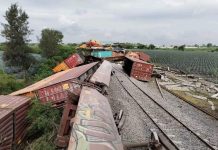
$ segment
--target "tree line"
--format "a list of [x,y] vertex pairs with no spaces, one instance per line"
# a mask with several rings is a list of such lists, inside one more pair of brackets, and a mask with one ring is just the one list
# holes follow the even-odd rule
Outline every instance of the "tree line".
[[[29,37],[33,31],[34,30],[30,29],[28,20],[29,18],[28,14],[24,11],[16,4],[12,4],[8,9],[6,12],[4,17],[7,23],[2,24],[3,28],[2,32],[1,30],[1,35],[6,38],[5,46],[5,50],[3,55],[3,59],[6,65],[9,66],[16,66],[20,67],[24,70],[27,70],[31,65],[35,63],[35,61],[34,57],[30,54],[31,50],[28,44],[30,41]],[[57,55],[59,48],[58,48],[61,43],[62,43],[63,35],[61,32],[53,29],[46,28],[41,31],[41,37],[39,41],[39,46],[42,51],[42,56],[46,58],[49,58],[53,56]]]

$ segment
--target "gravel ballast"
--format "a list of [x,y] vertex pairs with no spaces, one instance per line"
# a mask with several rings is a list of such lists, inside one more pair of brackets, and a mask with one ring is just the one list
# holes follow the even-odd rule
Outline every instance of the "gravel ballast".
[[[139,104],[143,106],[148,113],[149,116],[149,112],[156,122],[160,128],[160,125],[169,136],[173,137],[175,142],[181,149],[205,149],[209,148],[192,133],[182,129],[183,130],[179,131],[178,127],[180,123],[175,123],[167,117],[167,115],[164,116],[162,112],[155,111],[159,108],[147,101],[146,95],[141,91],[148,92],[143,90],[148,90],[149,96],[153,98],[158,99],[157,103],[162,105],[161,101],[167,101],[163,107],[166,107],[168,112],[174,116],[173,112],[178,115],[174,115],[180,121],[183,121],[179,119],[187,120],[181,123],[185,124],[187,122],[193,126],[191,127],[197,126],[201,126],[202,128],[194,130],[190,130],[198,135],[200,135],[199,130],[205,132],[206,132],[204,136],[200,136],[204,141],[214,147],[214,149],[217,149],[216,145],[217,139],[217,121],[213,118],[205,114],[199,110],[183,101],[170,93],[162,89],[164,96],[164,100],[161,96],[156,86],[155,82],[141,82],[125,75],[119,72],[120,70],[122,72],[122,68],[116,65],[112,65],[117,69],[119,69],[119,71],[116,71],[116,74],[120,82],[133,98],[136,99]],[[189,120],[190,116],[199,121],[193,122]],[[152,115],[152,110],[157,112],[157,115]],[[192,142],[184,143],[185,139]],[[165,118],[166,121],[164,121],[157,118]],[[178,103],[174,103],[176,97],[177,98]],[[135,84],[141,88],[139,90],[134,84]],[[198,115],[196,115],[199,119],[195,117],[195,113]],[[187,146],[180,146],[180,144]],[[170,103],[168,99],[171,99]],[[182,109],[179,112],[178,109]],[[170,130],[168,126],[171,126]],[[209,133],[206,131],[210,130]]]
[[159,132],[158,131],[158,130],[154,124],[152,122],[140,108],[137,104],[126,92],[120,84],[115,75],[111,77],[110,86],[108,90],[108,97],[113,113],[118,113],[121,108],[124,112],[125,121],[123,126],[121,130],[121,135],[123,143],[132,144],[140,143],[149,142],[151,134],[151,130]]
[[154,82],[146,83],[141,82],[132,78],[130,79],[142,90],[147,93],[166,109],[168,111],[184,124],[190,129],[195,132],[199,136],[206,141],[216,149],[218,149],[218,121],[212,117],[197,109],[191,105],[185,102],[179,98],[166,91],[162,89],[164,97],[164,99],[159,95],[161,94],[155,94],[153,93],[158,93],[158,91],[157,87]]

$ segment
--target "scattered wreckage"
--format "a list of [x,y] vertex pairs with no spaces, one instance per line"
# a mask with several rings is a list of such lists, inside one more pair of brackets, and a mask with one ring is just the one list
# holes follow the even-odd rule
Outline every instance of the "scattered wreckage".
[[[108,61],[123,61],[123,67],[128,75],[138,80],[145,81],[150,81],[152,76],[161,78],[161,80],[156,80],[160,93],[162,93],[162,88],[169,90],[174,90],[186,92],[190,92],[194,89],[204,86],[206,90],[211,92],[211,97],[215,99],[218,98],[218,88],[215,86],[208,87],[205,83],[199,82],[192,75],[192,82],[178,78],[173,80],[171,77],[176,75],[169,72],[169,68],[164,71],[168,70],[168,72],[163,72],[162,68],[157,68],[152,64],[150,62],[150,57],[142,52],[130,52],[128,53],[124,50],[115,50],[107,49],[103,51],[102,50],[101,44],[95,41],[91,41],[80,47],[85,50],[77,54],[72,55],[56,66],[53,70],[56,74],[53,75],[25,88],[14,92],[7,96],[0,96],[0,121],[1,119],[0,128],[1,133],[0,138],[0,145],[4,149],[10,149],[21,142],[25,136],[25,130],[28,125],[25,121],[30,104],[31,98],[36,98],[43,103],[51,102],[54,107],[63,108],[63,112],[57,135],[55,142],[56,146],[62,148],[66,148],[70,150],[88,149],[92,150],[101,149],[110,150],[115,149],[119,150],[123,149],[127,150],[132,148],[145,147],[151,149],[164,149],[161,143],[162,138],[155,132],[152,132],[151,138],[148,143],[134,144],[126,145],[122,143],[120,132],[125,119],[123,116],[124,111],[122,110],[113,115],[106,96],[108,87],[109,87],[111,75],[113,74],[111,63]],[[192,96],[203,100],[207,100],[207,97],[192,94]],[[212,101],[208,101],[213,109],[216,109]],[[7,138],[3,136],[3,130],[7,132]],[[93,48],[93,46],[97,46],[97,48]],[[91,48],[95,50],[90,51]]]

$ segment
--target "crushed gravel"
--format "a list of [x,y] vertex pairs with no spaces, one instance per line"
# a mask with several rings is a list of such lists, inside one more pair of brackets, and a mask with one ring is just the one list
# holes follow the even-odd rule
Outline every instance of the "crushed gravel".
[[[199,110],[185,102],[179,98],[168,92],[163,89],[162,90],[164,96],[164,100],[158,92],[157,86],[155,84],[157,83],[152,82],[148,83],[144,83],[131,78],[131,80],[145,92],[147,93],[153,98],[167,110],[190,129],[196,133],[203,139],[209,143],[216,149],[218,149],[218,121],[212,117]],[[159,94],[154,94],[154,93],[158,93]]]
[[116,77],[112,75],[110,83],[110,86],[108,90],[108,97],[112,110],[113,114],[118,112],[122,109],[124,112],[125,122],[121,130],[121,136],[123,143],[132,144],[147,142],[149,142],[149,141],[151,134],[151,130],[158,131],[157,127],[152,122],[140,108],[137,104],[126,92],[120,84]]
[[[167,135],[171,136],[172,139],[176,145],[182,149],[207,149],[207,146],[205,145],[190,132],[185,128],[177,121],[175,121],[164,113],[162,109],[161,111],[153,101],[153,103],[143,94],[144,93],[139,90],[122,74],[118,72],[116,72],[116,76],[117,74],[119,79],[125,87],[138,102],[139,103],[143,106],[148,113],[148,114],[152,116],[158,125],[158,126],[162,128]],[[149,89],[152,93],[152,95],[158,96],[160,97],[158,98],[163,100],[159,94],[159,92]],[[164,93],[165,95],[165,90]]]

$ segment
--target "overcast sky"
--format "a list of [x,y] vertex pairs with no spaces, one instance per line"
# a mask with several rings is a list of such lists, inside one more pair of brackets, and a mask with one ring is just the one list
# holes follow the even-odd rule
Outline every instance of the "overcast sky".
[[[0,0],[0,23],[5,22],[4,15],[11,3],[16,3],[24,9],[29,16],[30,28],[34,30],[30,37],[33,42],[37,42],[37,35],[39,38],[42,28],[52,28],[62,31],[64,37],[63,41],[66,43],[71,42],[77,42],[86,41],[90,39],[96,39],[101,41],[122,42],[131,42],[152,43],[160,45],[183,44],[201,44],[211,42],[214,44],[218,44],[218,0],[128,0],[55,0]],[[4,38],[0,36],[0,42],[5,42]],[[1,25],[0,30],[3,30]]]

